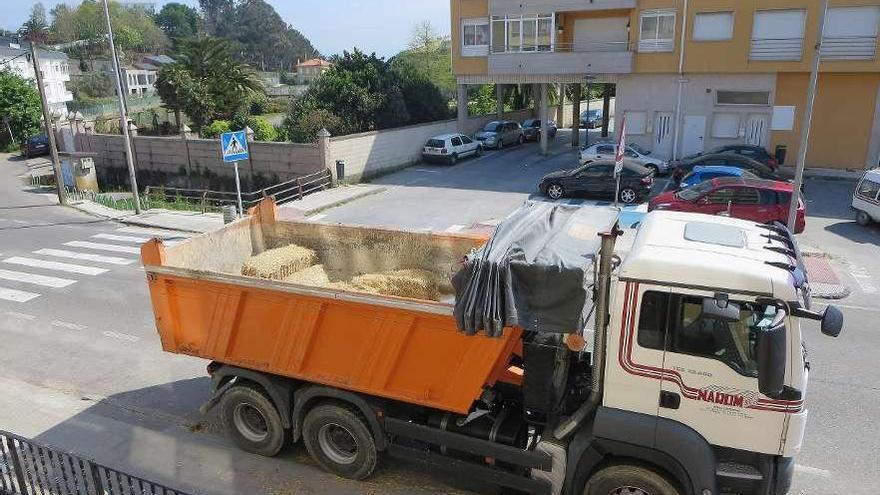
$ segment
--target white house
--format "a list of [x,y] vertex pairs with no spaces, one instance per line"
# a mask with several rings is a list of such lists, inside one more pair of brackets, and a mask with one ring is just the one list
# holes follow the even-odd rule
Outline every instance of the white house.
[[[66,83],[70,81],[70,72],[68,56],[64,53],[50,50],[38,49],[38,54],[45,92],[48,104],[52,112],[67,115],[67,102],[73,100],[73,94],[66,88]],[[0,40],[0,68],[7,68],[27,79],[34,81],[35,77],[29,46],[26,42],[18,43],[7,40]]]

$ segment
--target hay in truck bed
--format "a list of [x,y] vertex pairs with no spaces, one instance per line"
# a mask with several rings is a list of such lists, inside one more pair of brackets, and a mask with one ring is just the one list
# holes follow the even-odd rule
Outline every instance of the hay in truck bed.
[[[408,271],[430,272],[440,280],[450,280],[466,255],[486,242],[486,237],[455,234],[437,234],[291,221],[278,218],[279,211],[269,199],[252,210],[249,216],[219,229],[170,247],[155,239],[142,246],[142,256],[159,333],[164,351],[190,355],[250,369],[464,414],[487,386],[493,385],[505,372],[520,343],[521,329],[507,327],[500,338],[464,335],[457,328],[451,303],[375,294],[354,286],[349,282],[363,275]],[[256,254],[291,245],[313,250],[330,284],[323,283],[323,276],[304,276],[299,282],[242,276],[242,266]]]

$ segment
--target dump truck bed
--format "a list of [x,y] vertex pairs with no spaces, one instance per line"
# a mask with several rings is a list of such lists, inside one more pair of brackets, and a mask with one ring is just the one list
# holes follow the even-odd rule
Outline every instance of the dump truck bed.
[[266,250],[294,244],[315,250],[331,278],[341,280],[362,274],[404,269],[428,270],[447,281],[457,269],[463,256],[486,241],[482,236],[436,234],[281,220],[274,204],[266,200],[246,218],[168,248],[155,238],[141,248],[157,327],[164,351],[186,354],[241,367],[463,414],[467,412],[486,386],[492,385],[505,371],[520,342],[521,329],[507,328],[502,338],[467,336],[458,331],[450,302],[427,301],[362,292],[351,288],[300,285],[283,281],[241,276],[241,266],[247,259]]

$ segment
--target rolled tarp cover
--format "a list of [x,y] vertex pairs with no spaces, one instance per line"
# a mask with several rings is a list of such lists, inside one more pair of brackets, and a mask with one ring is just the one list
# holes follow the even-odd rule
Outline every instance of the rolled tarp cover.
[[527,331],[557,333],[582,332],[593,309],[592,287],[594,282],[593,268],[601,245],[600,232],[611,231],[620,213],[614,208],[582,208],[578,206],[540,201],[528,201],[499,224],[487,243],[467,256],[462,267],[453,278],[456,295],[454,314],[459,329],[470,336],[485,330],[486,335],[496,337],[501,335],[504,327],[520,327]]

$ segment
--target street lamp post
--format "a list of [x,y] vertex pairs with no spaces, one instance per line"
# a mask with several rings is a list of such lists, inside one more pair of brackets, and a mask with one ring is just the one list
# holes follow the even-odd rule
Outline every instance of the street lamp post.
[[57,189],[57,193],[60,205],[67,205],[67,197],[62,175],[61,168],[53,126],[53,120],[52,113],[50,112],[43,82],[43,78],[35,42],[31,40],[30,48],[37,86],[41,99],[41,107],[52,160],[53,168]]

